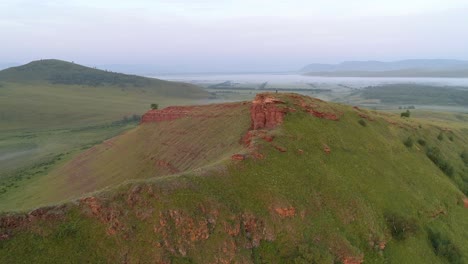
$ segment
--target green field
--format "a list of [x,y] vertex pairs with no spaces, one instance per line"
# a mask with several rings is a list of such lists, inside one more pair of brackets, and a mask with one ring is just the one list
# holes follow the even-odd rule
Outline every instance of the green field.
[[388,104],[399,104],[406,105],[410,104],[417,105],[452,106],[468,107],[468,89],[465,87],[457,87],[453,86],[449,87],[443,87],[415,84],[391,84],[389,85],[373,86],[366,88],[359,92],[364,99],[378,99],[381,103]]

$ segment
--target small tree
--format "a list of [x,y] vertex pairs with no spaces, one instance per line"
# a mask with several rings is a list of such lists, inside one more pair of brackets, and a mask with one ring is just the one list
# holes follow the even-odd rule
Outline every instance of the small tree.
[[410,111],[408,110],[405,112],[401,113],[401,117],[408,117],[409,119],[410,115]]
[[152,103],[151,105],[151,109],[155,110],[158,109],[159,105],[155,103]]
[[407,139],[403,141],[404,145],[409,148],[411,148],[413,145],[413,141],[411,137],[408,137]]
[[442,141],[443,139],[444,138],[442,133],[439,133],[439,135],[437,137],[438,140]]

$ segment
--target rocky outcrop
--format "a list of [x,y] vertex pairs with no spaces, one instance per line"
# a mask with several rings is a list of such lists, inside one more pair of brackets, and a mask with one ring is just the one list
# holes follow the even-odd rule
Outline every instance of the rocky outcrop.
[[285,218],[290,217],[294,217],[296,214],[296,209],[293,207],[287,207],[285,208],[276,208],[274,209],[275,211],[280,217]]
[[247,103],[243,102],[240,103],[231,103],[211,105],[185,106],[173,106],[167,107],[163,109],[154,109],[147,112],[143,115],[141,119],[141,123],[149,123],[169,121],[180,119],[185,117],[200,118],[210,118],[217,117],[225,115],[226,116],[231,115],[229,109],[236,108]]
[[169,162],[164,160],[157,160],[155,163],[155,165],[157,168],[167,170],[167,171],[172,174],[181,172],[179,170]]
[[241,154],[235,154],[231,156],[232,161],[233,160],[237,160],[240,161],[245,159],[245,155]]
[[[296,95],[291,95],[291,99],[292,97],[295,101],[295,104],[301,108],[304,111],[316,117],[329,120],[337,121],[340,119],[340,115],[342,115],[342,113],[340,113],[333,109],[327,109],[333,111],[323,111],[326,109],[321,109],[323,106],[324,102],[318,99],[312,98],[311,98],[306,103],[305,97],[304,96]],[[310,100],[313,100],[312,103]],[[322,107],[319,106],[322,105]]]
[[151,110],[147,112],[143,115],[141,119],[141,123],[157,122],[168,121],[179,119],[188,116],[192,112],[193,108],[194,107],[185,107],[171,106],[173,107],[169,107],[159,110]]
[[116,234],[120,231],[124,231],[126,228],[119,219],[122,213],[121,211],[111,207],[105,206],[103,204],[98,198],[92,196],[90,197],[86,197],[79,200],[79,204],[84,210],[87,215],[97,218],[102,223],[106,225],[106,231],[107,235],[111,236]]
[[328,145],[324,144],[323,145],[323,149],[326,154],[330,154],[331,153],[331,149]]
[[260,129],[271,129],[282,123],[283,123],[284,117],[288,111],[288,108],[284,106],[284,102],[280,100],[270,96],[267,94],[258,94],[252,103],[251,110],[251,129],[255,130]]

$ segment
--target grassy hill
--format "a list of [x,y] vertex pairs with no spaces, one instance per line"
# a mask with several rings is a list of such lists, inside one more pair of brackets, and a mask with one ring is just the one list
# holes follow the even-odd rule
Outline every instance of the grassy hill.
[[157,102],[163,105],[167,102],[170,104],[180,102],[207,98],[208,94],[198,87],[190,84],[171,82],[125,74],[108,72],[58,60],[40,60],[22,66],[9,68],[0,72],[0,122],[3,124],[1,130],[37,127],[60,127],[87,124],[94,124],[110,120],[117,120],[129,114],[142,113],[147,109],[150,102]]
[[[62,161],[63,165],[51,171],[46,175],[33,177],[29,179],[23,177],[22,181],[15,181],[16,188],[5,188],[5,193],[1,197],[0,211],[8,211],[22,209],[26,209],[79,197],[86,193],[97,191],[110,186],[115,186],[127,180],[160,177],[191,170],[214,164],[242,149],[239,140],[250,125],[249,112],[247,105],[240,103],[221,105],[194,106],[192,111],[200,112],[198,116],[166,122],[141,125],[123,134],[108,140],[101,144],[90,148],[69,161]],[[54,191],[50,192],[42,192],[41,190],[48,189],[53,185]]]
[[[2,198],[3,209],[13,210],[15,202],[22,208],[31,208],[48,201],[51,206],[29,212],[4,214],[0,219],[0,263],[120,262],[131,263],[407,263],[466,263],[468,259],[468,212],[466,196],[468,192],[467,123],[437,123],[423,119],[407,118],[329,103],[292,94],[268,94],[270,102],[279,102],[277,106],[263,108],[286,114],[282,124],[277,114],[271,114],[279,124],[276,128],[250,131],[249,104],[213,105],[198,108],[200,115],[154,124],[145,124],[76,156],[40,180],[36,189],[18,187],[15,198],[8,193]],[[235,160],[228,159],[234,153],[247,155]],[[100,192],[86,193],[107,186],[112,186]],[[65,199],[71,201],[61,205],[54,205]]]
[[0,71],[0,186],[17,186],[18,179],[31,178],[44,174],[57,162],[84,148],[88,148],[133,127],[138,123],[140,115],[149,109],[151,103],[157,103],[162,107],[174,104],[192,104],[208,98],[209,94],[200,88],[190,84],[166,81],[124,74],[108,72],[57,60],[42,60]]

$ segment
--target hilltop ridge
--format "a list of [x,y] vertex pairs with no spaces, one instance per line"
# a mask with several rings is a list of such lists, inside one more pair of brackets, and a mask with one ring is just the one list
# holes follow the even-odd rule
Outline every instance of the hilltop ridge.
[[[258,95],[250,102],[196,106],[171,107],[148,111],[142,123],[136,128],[83,152],[44,178],[44,182],[54,187],[43,193],[39,187],[25,191],[24,196],[33,197],[34,202],[47,202],[52,206],[35,209],[34,203],[27,204],[28,213],[11,213],[0,216],[0,262],[32,261],[42,263],[65,258],[78,262],[177,263],[342,263],[347,264],[378,263],[463,263],[468,257],[467,238],[468,220],[465,149],[468,144],[464,126],[443,127],[431,122],[332,103],[296,94],[264,93]],[[21,254],[28,247],[28,256]]]
[[[138,87],[144,87],[154,85],[160,86],[172,83],[169,82],[151,78],[112,72],[84,66],[70,62],[53,59],[47,59],[29,62],[28,64],[10,68],[0,71],[0,81],[11,82],[49,82],[53,84],[76,85],[97,86],[108,85]],[[187,91],[190,87],[193,91],[195,86],[184,84]]]

